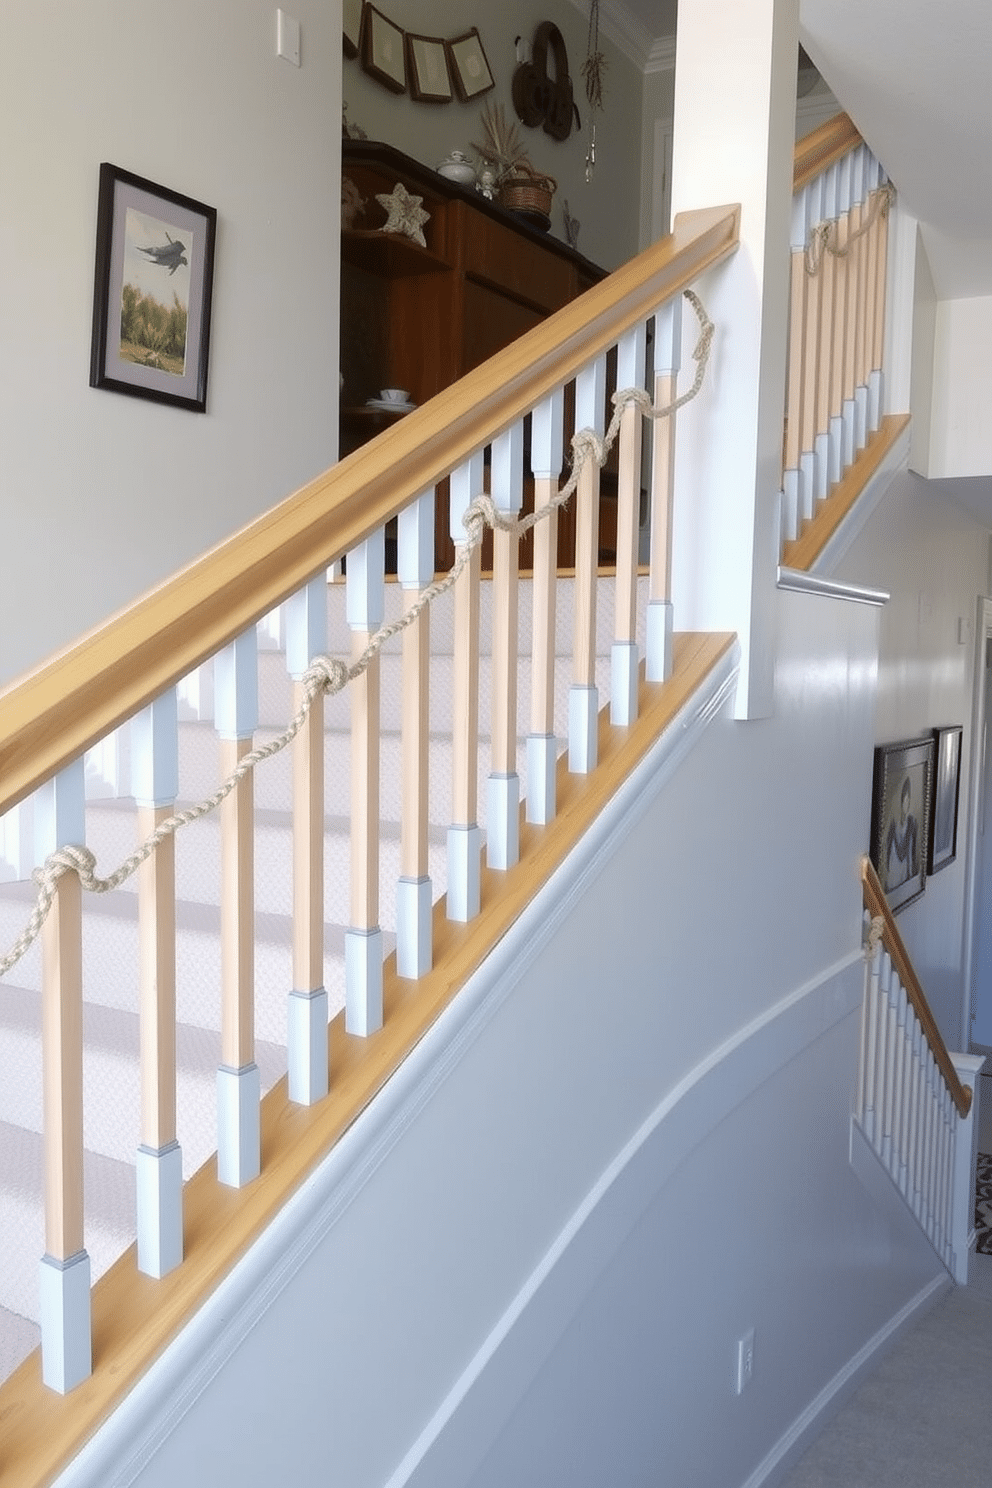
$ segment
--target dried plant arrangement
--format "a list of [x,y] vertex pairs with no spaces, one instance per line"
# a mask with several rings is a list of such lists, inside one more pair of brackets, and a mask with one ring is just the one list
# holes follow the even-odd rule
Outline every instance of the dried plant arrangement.
[[527,149],[522,140],[515,119],[508,122],[502,103],[487,103],[480,114],[483,131],[482,143],[472,143],[471,148],[479,158],[483,166],[488,166],[494,175],[497,186],[508,177],[522,171],[529,172],[533,169]]

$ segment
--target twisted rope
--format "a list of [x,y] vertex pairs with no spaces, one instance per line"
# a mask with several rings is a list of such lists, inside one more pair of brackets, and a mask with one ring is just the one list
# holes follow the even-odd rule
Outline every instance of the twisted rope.
[[812,277],[818,273],[825,253],[837,258],[846,257],[855,243],[869,232],[876,220],[887,215],[895,198],[895,191],[891,183],[886,183],[871,194],[869,212],[859,227],[850,233],[845,244],[841,246],[829,242],[832,235],[836,235],[839,218],[820,223],[810,230],[805,250],[805,266],[807,274]]
[[578,485],[582,469],[591,458],[602,468],[616,439],[626,408],[633,406],[654,420],[668,417],[698,394],[703,382],[715,329],[696,294],[688,289],[684,291],[700,322],[700,335],[692,354],[697,366],[692,388],[664,407],[656,408],[643,388],[620,389],[613,395],[614,413],[602,440],[589,428],[577,431],[572,440],[572,471],[564,486],[542,508],[520,517],[499,511],[489,493],[476,495],[461,519],[467,540],[457,547],[454,567],[426,587],[415,602],[400,617],[377,630],[360,656],[350,665],[329,656],[315,656],[302,679],[302,698],[297,712],[278,736],[250,750],[213,794],[163,820],[113,873],[104,878],[97,876],[95,855],[86,846],[68,845],[53,852],[31,873],[39,894],[26,928],[0,962],[0,981],[9,973],[38,937],[54,901],[61,877],[76,872],[83,890],[100,895],[121,887],[168,837],[217,808],[251,770],[287,747],[302,729],[318,696],[333,696],[368,670],[374,658],[390,640],[414,623],[427,606],[455,585],[482,541],[487,526],[521,536],[568,501]]

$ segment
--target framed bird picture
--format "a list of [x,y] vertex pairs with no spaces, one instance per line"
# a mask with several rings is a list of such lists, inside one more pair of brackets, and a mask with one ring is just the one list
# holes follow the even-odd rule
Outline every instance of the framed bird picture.
[[177,405],[192,411],[205,413],[216,210],[105,162],[100,166],[90,378],[90,386]]

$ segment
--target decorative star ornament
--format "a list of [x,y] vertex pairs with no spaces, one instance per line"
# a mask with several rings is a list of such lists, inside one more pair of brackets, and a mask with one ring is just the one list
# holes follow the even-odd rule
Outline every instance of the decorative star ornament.
[[387,233],[398,233],[408,236],[420,245],[426,247],[426,241],[421,227],[430,219],[431,214],[422,208],[423,197],[409,194],[402,184],[397,183],[392,194],[377,194],[376,200],[387,210],[388,220],[380,230]]

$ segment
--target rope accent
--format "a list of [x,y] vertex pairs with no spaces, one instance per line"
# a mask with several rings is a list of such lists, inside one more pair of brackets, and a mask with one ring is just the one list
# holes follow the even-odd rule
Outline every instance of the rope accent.
[[884,916],[878,915],[871,918],[865,942],[865,959],[870,965],[874,960],[876,955],[882,946],[885,926]]
[[584,465],[591,459],[602,468],[617,437],[625,410],[632,406],[651,419],[667,418],[697,395],[702,386],[715,328],[694,291],[684,291],[700,322],[700,335],[692,354],[697,366],[692,388],[663,408],[654,409],[650,395],[641,388],[620,389],[613,395],[614,411],[608,430],[602,440],[589,428],[577,431],[572,438],[571,474],[563,487],[542,508],[521,517],[499,511],[488,493],[477,494],[462,517],[467,542],[457,546],[454,567],[430,584],[400,617],[376,631],[365,650],[351,665],[329,656],[316,656],[302,679],[303,695],[297,712],[280,735],[248,752],[213,794],[163,820],[119,867],[106,878],[97,877],[95,855],[86,846],[68,845],[53,852],[31,875],[38,888],[36,904],[24,931],[0,962],[0,979],[4,978],[38,938],[64,875],[75,871],[83,889],[99,895],[118,889],[154,852],[159,844],[186,826],[214,811],[250,771],[288,746],[302,729],[318,696],[336,694],[364,673],[385,645],[414,622],[427,606],[454,586],[482,542],[487,526],[521,536],[567,502],[577,487]]
[[894,187],[887,182],[871,194],[868,214],[858,228],[849,235],[845,244],[840,246],[830,242],[831,236],[836,237],[839,222],[839,218],[819,223],[810,230],[804,252],[806,273],[812,278],[819,272],[825,252],[836,258],[846,257],[855,243],[868,233],[877,219],[887,216],[895,197]]

